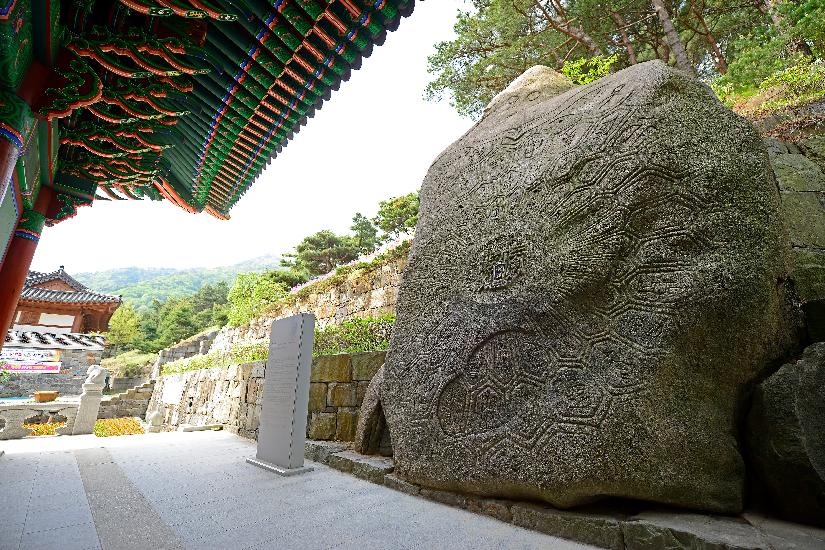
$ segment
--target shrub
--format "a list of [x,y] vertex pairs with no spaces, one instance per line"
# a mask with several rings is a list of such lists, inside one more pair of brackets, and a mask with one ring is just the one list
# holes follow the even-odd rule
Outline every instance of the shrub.
[[375,351],[382,351],[388,349],[395,320],[394,314],[380,317],[370,317],[345,321],[337,325],[332,325],[316,330],[313,355],[316,356]]
[[[382,351],[388,348],[396,316],[388,315],[380,317],[370,317],[346,321],[340,324],[316,329],[313,356],[376,351]],[[204,369],[221,368],[234,364],[244,364],[256,361],[265,361],[268,357],[268,343],[262,342],[236,346],[228,352],[215,352],[177,360],[163,365],[161,375],[177,374]]]
[[802,58],[797,64],[776,73],[764,80],[760,85],[760,90],[771,92],[771,99],[764,104],[764,108],[771,109],[804,104],[825,97],[825,64],[822,60],[812,61],[808,58]]
[[150,353],[142,353],[137,350],[132,350],[121,354],[114,357],[105,359],[101,362],[101,366],[109,371],[113,376],[124,377],[132,377],[146,373],[148,369],[154,362],[156,358],[156,354]]
[[585,85],[610,74],[612,66],[619,60],[617,55],[611,56],[596,56],[588,58],[582,58],[565,62],[561,70],[561,72],[571,80],[575,85]]
[[239,326],[247,323],[264,312],[268,308],[281,302],[287,295],[286,286],[275,277],[266,273],[246,273],[239,275],[229,293],[228,298],[229,305],[228,322],[230,326]]

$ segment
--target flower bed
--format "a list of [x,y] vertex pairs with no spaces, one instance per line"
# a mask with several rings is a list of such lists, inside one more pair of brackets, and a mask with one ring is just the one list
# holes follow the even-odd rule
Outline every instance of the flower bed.
[[126,418],[100,419],[96,422],[93,432],[95,436],[102,437],[132,435],[143,434],[145,433],[139,421],[131,416]]
[[57,435],[57,429],[66,425],[66,422],[47,422],[41,423],[24,424],[23,427],[27,429],[31,430],[31,436],[50,436]]

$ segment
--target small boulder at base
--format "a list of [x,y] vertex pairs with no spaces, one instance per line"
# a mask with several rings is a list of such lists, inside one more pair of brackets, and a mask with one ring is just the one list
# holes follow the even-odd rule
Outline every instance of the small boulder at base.
[[748,436],[749,458],[766,501],[775,511],[788,520],[808,523],[825,527],[825,343],[817,343],[808,347],[800,359],[783,366],[757,388],[748,420]]
[[604,497],[625,497],[723,513],[738,513],[743,506],[744,466],[737,437],[736,417],[744,389],[796,345],[799,321],[789,294],[789,253],[777,188],[764,145],[752,127],[721,104],[706,85],[657,61],[637,65],[582,87],[571,88],[549,69],[534,70],[496,98],[479,123],[435,160],[422,186],[420,219],[400,291],[394,335],[386,361],[381,400],[391,434],[399,477],[428,488],[516,499],[543,499],[557,507],[571,507]]

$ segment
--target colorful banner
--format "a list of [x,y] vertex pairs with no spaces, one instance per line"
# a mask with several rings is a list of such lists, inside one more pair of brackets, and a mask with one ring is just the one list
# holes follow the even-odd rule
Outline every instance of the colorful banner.
[[27,363],[23,364],[15,363],[10,363],[0,364],[0,370],[4,370],[13,373],[30,373],[34,374],[51,373],[59,373],[62,363],[58,362],[51,363],[44,362],[40,363]]
[[4,348],[0,350],[0,370],[19,373],[59,373],[62,363],[60,362],[61,350],[51,350],[20,348]]

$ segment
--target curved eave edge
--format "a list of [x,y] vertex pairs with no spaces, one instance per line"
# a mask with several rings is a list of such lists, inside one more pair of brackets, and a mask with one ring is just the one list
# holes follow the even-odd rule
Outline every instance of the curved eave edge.
[[252,177],[236,192],[234,197],[225,208],[219,211],[211,207],[203,210],[213,215],[210,209],[224,217],[218,219],[229,219],[229,212],[256,181],[263,171],[277,156],[283,149],[307,123],[310,118],[314,118],[315,113],[321,110],[323,104],[331,98],[332,90],[338,90],[342,82],[348,81],[352,70],[360,70],[363,60],[370,57],[373,52],[374,46],[383,46],[389,32],[395,32],[398,28],[402,19],[410,16],[414,11],[416,4],[414,0],[406,6],[399,9],[398,16],[386,25],[382,31],[357,58],[348,70],[340,78],[336,79],[335,85],[329,87],[323,95],[308,109],[306,114],[299,119],[297,124],[287,134],[284,141],[277,144],[274,149],[274,153],[268,158],[261,168],[257,169]]

